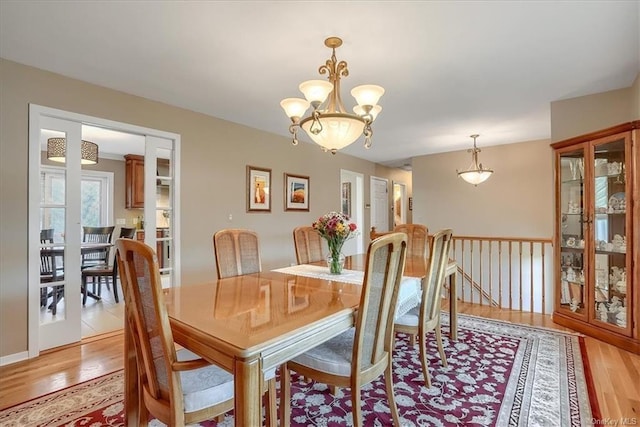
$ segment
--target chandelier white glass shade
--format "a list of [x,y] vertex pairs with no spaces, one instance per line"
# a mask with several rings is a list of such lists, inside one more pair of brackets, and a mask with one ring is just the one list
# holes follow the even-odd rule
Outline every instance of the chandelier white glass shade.
[[[298,86],[305,98],[285,98],[280,104],[292,123],[288,129],[293,137],[292,141],[293,145],[298,145],[297,132],[301,127],[314,142],[321,146],[323,150],[334,153],[356,141],[361,134],[365,136],[364,146],[370,149],[372,132],[371,124],[383,108],[377,104],[384,91],[382,87],[375,85],[361,85],[352,89],[351,93],[356,100],[357,104],[353,109],[354,113],[347,112],[340,95],[340,82],[342,77],[347,77],[349,73],[346,61],[338,61],[335,55],[335,49],[342,45],[342,40],[336,36],[325,39],[325,46],[332,48],[332,56],[319,69],[319,74],[328,74],[328,80],[308,80]],[[303,117],[310,106],[314,109],[309,116]]]
[[476,186],[481,183],[485,181],[490,177],[494,170],[483,168],[482,163],[478,163],[478,154],[481,150],[476,146],[476,139],[480,135],[475,134],[470,136],[474,142],[473,149],[469,149],[468,152],[472,153],[472,162],[468,169],[464,171],[457,171],[458,176],[465,180],[467,182]]
[[[49,138],[47,141],[47,159],[55,162],[66,163],[66,138]],[[98,145],[90,141],[82,140],[81,143],[81,164],[87,165],[98,164]]]

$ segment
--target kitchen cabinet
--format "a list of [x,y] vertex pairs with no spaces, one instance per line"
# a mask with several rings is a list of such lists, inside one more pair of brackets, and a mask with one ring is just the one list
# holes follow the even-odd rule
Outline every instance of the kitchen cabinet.
[[640,120],[553,144],[555,161],[555,229],[554,238],[555,294],[553,321],[560,324],[633,352],[640,353],[640,336],[638,329],[640,298],[640,276],[638,262],[640,206],[638,175],[640,160],[637,138]]
[[129,209],[134,208],[144,208],[144,156],[129,154],[124,156],[125,158],[125,198],[125,208]]

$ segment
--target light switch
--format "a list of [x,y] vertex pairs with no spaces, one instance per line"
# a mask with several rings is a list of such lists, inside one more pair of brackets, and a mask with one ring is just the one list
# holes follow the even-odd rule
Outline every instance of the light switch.
[[125,225],[126,223],[126,219],[124,218],[117,218],[116,221],[116,225]]
[[232,214],[229,214],[228,216],[228,220],[231,221],[233,220],[233,218]]

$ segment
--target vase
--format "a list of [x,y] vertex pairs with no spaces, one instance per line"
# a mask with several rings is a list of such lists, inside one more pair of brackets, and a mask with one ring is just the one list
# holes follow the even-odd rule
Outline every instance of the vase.
[[335,253],[329,252],[326,258],[327,263],[329,270],[331,274],[341,274],[344,267],[345,259],[345,255],[340,252]]

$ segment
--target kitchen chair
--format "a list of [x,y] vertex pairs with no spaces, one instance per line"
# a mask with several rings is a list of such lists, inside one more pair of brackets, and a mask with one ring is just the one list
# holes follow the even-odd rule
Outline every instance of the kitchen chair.
[[294,229],[293,234],[297,263],[300,264],[307,264],[324,260],[323,253],[322,238],[318,232],[311,226],[302,226]]
[[[62,263],[50,248],[40,248],[40,283],[54,283],[64,280],[64,272]],[[45,307],[51,297],[52,301],[48,308],[50,309],[53,315],[57,315],[57,304],[64,294],[64,290],[63,285],[48,287],[41,287],[40,292],[40,297],[41,307]],[[53,244],[54,229],[43,229],[40,233],[40,242],[43,244]]]
[[310,378],[323,383],[340,387],[350,387],[354,426],[363,426],[360,402],[360,390],[362,386],[371,382],[384,373],[387,396],[395,426],[401,426],[393,392],[392,363],[393,341],[393,320],[406,254],[406,236],[401,233],[392,233],[371,241],[368,249],[362,290],[354,327],[339,335],[294,358],[281,367],[281,392],[280,411],[281,425],[290,426],[290,370],[295,371],[306,378]]
[[259,249],[259,242],[257,233],[251,230],[243,229],[224,229],[215,233],[213,237],[213,243],[216,262],[216,266],[219,278],[223,278],[261,272],[261,263]]
[[[83,226],[83,242],[88,243],[111,243],[112,240],[112,236],[115,226],[99,227]],[[87,253],[82,255],[82,264],[81,268],[98,265],[104,265],[108,264],[109,258],[109,248],[105,248],[105,250],[103,251]]]
[[[116,242],[116,259],[119,266],[128,326],[133,339],[138,371],[137,383],[139,388],[140,405],[138,426],[146,426],[151,415],[167,425],[180,426],[197,423],[217,417],[233,409],[234,386],[233,375],[215,365],[210,364],[195,354],[185,349],[176,350],[163,295],[157,257],[153,249],[144,243],[131,239],[120,238]],[[265,373],[266,385],[268,391],[267,420],[272,426],[276,423],[275,369]]]
[[[116,303],[119,303],[119,299],[117,285],[117,264],[114,259],[113,264],[100,264],[87,267],[82,270],[82,291],[83,295],[82,304],[85,305],[88,295],[88,281],[90,277],[93,287],[93,293],[101,297],[102,279],[104,277],[107,289],[111,290],[111,287],[110,282],[113,285],[113,294]],[[119,234],[119,238],[125,238],[132,239],[135,237],[136,229],[132,228],[122,227]],[[111,277],[111,282],[108,281]]]
[[428,235],[428,229],[425,225],[419,224],[400,224],[394,227],[394,232],[402,232],[406,233],[408,237],[407,252],[407,257],[415,257],[426,258],[428,253],[427,251],[429,238]]
[[442,365],[446,367],[447,363],[442,342],[440,322],[441,301],[441,292],[449,257],[449,252],[452,239],[452,229],[443,229],[436,233],[432,238],[429,251],[431,255],[427,269],[427,273],[422,284],[422,297],[420,306],[412,309],[406,314],[395,320],[394,331],[411,335],[411,345],[415,343],[413,336],[417,335],[420,348],[420,355],[426,388],[431,386],[426,353],[426,336],[429,331],[435,331],[436,340],[441,359]]

